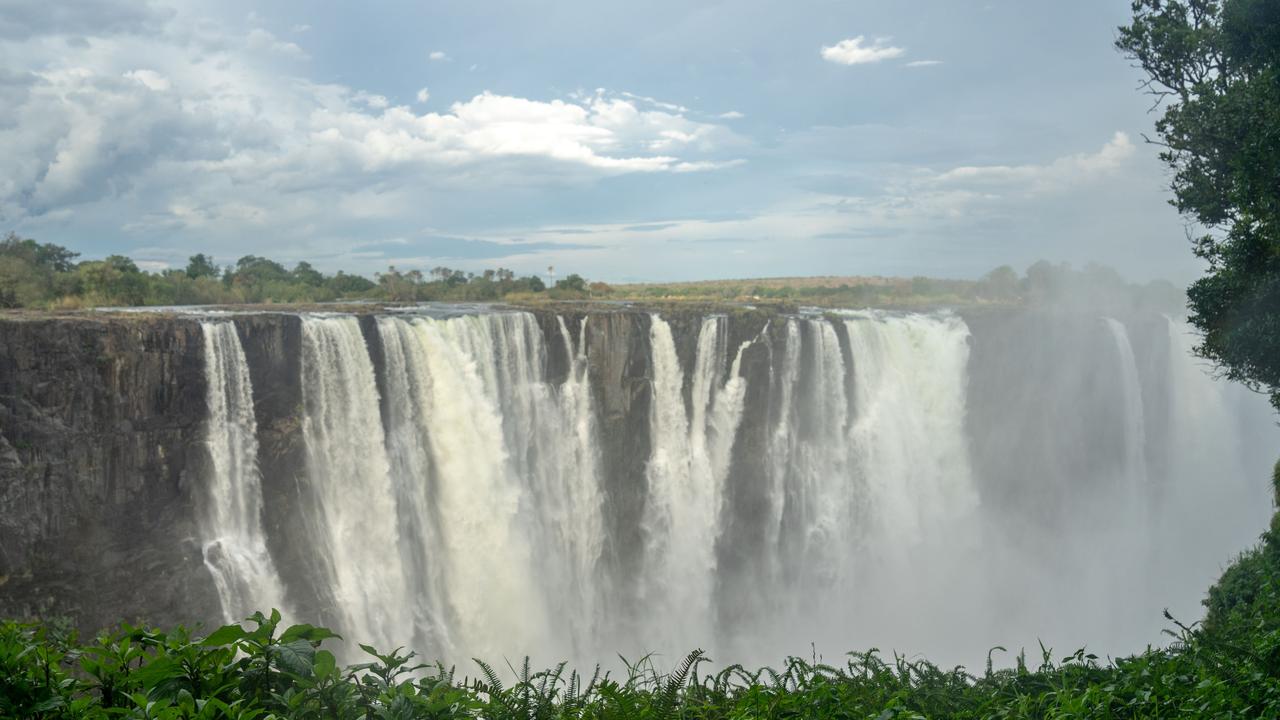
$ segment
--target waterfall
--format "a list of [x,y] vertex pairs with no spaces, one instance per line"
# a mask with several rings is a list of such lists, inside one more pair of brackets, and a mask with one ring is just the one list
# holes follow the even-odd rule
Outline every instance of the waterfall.
[[871,544],[885,553],[925,546],[931,554],[954,546],[963,539],[954,533],[977,504],[964,428],[968,327],[954,315],[928,316],[923,315],[889,316],[880,313],[860,315],[845,321],[854,363],[855,414],[848,436],[863,482],[867,521],[876,535]]
[[1145,458],[1146,436],[1141,384],[1136,358],[1125,325],[1114,318],[1103,318],[1115,342],[1120,359],[1121,399],[1123,405],[1125,462],[1124,473],[1127,483],[1140,494],[1147,484],[1147,471]]
[[792,407],[783,411],[796,419],[795,435],[776,462],[785,467],[783,523],[790,531],[782,537],[783,564],[795,568],[784,582],[802,584],[815,590],[832,589],[845,580],[849,548],[854,542],[855,523],[853,517],[856,494],[850,466],[850,448],[846,438],[850,413],[846,383],[846,367],[838,335],[830,321],[805,320],[801,353],[802,365],[795,393],[791,395]]
[[[587,387],[585,346],[574,351],[572,337],[562,318],[557,318],[569,367],[568,378],[557,388],[546,379],[548,351],[535,318],[529,313],[497,313],[450,318],[379,318],[378,329],[386,358],[388,395],[392,398],[388,429],[395,482],[408,512],[401,513],[406,545],[414,559],[411,581],[425,600],[417,621],[424,635],[446,657],[540,652],[551,658],[587,655],[586,643],[596,637],[602,586],[593,577],[604,541],[591,399]],[[552,612],[571,619],[574,628],[563,634],[549,634]]]
[[728,471],[731,450],[743,409],[743,380],[739,375],[743,346],[738,349],[725,379],[727,351],[726,318],[717,315],[703,319],[698,336],[688,408],[683,395],[684,375],[678,360],[670,325],[657,314],[651,315],[650,340],[653,374],[650,426],[652,451],[646,471],[648,494],[643,523],[646,536],[646,575],[642,589],[650,630],[661,636],[654,645],[671,651],[682,643],[710,641],[713,624],[717,542],[719,538],[723,487]]
[[226,321],[205,321],[201,323],[204,342],[207,418],[206,439],[212,470],[202,526],[205,541],[203,549],[204,562],[213,576],[226,623],[235,622],[257,610],[285,609],[283,591],[275,566],[267,549],[262,524],[262,490],[257,463],[258,443],[251,382],[247,361],[234,324]]
[[[252,392],[240,339],[229,322],[205,322],[209,398],[208,445],[214,471],[203,531],[208,562],[228,617],[281,602],[267,545],[308,552],[289,579],[314,592],[291,603],[353,639],[388,649],[403,645],[448,662],[533,655],[539,664],[566,659],[581,665],[654,651],[673,662],[694,646],[749,665],[820,647],[827,653],[877,646],[971,664],[986,647],[1082,641],[1105,652],[1158,641],[1163,603],[1194,621],[1195,602],[1223,563],[1265,525],[1265,437],[1246,433],[1243,410],[1258,399],[1208,378],[1190,354],[1185,324],[1098,323],[1092,315],[1061,326],[969,324],[955,313],[842,312],[764,319],[711,315],[692,319],[616,312],[582,315],[492,310],[446,317],[401,313],[362,318],[313,313],[301,317],[301,434],[306,466],[287,478],[259,478]],[[298,498],[286,522],[263,528],[261,483],[272,483],[268,497]]]
[[303,431],[307,457],[306,480],[313,506],[310,512],[318,527],[312,550],[326,562],[340,631],[352,637],[367,638],[374,646],[395,648],[409,639],[402,635],[412,624],[396,519],[397,511],[373,366],[357,320],[348,316],[306,316],[302,317]]
[[1170,458],[1168,475],[1162,479],[1158,501],[1153,506],[1155,544],[1179,547],[1178,557],[1168,556],[1154,574],[1158,580],[1157,589],[1175,616],[1195,618],[1200,611],[1198,600],[1233,555],[1255,542],[1259,528],[1266,527],[1272,509],[1266,464],[1270,456],[1251,462],[1250,431],[1275,425],[1269,412],[1242,413],[1242,409],[1264,406],[1260,399],[1242,387],[1214,380],[1210,364],[1194,356],[1194,330],[1184,321],[1165,317],[1169,345],[1167,378],[1170,426],[1169,435]]

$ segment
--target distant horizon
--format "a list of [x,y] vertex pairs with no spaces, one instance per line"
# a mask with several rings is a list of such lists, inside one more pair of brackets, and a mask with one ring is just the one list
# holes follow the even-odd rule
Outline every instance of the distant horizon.
[[[809,274],[672,278],[665,280],[630,278],[618,279],[589,275],[573,268],[557,269],[553,276],[561,277],[576,273],[589,280],[604,282],[614,285],[673,285],[715,282],[743,282],[829,279],[841,281],[858,280],[908,280],[917,277],[941,280],[977,281],[993,270],[1007,265],[1022,276],[1031,265],[1041,262],[1081,270],[1093,266],[1115,271],[1127,282],[1141,284],[1165,282],[1184,289],[1187,284],[1165,277],[1133,278],[1104,262],[1094,261],[1074,262],[1049,258],[1039,258],[1021,267],[1012,263],[998,263],[974,275],[923,274],[919,273],[890,274],[844,273],[840,274],[820,273]],[[392,265],[365,272],[356,272],[343,267],[327,268],[306,258],[285,261],[270,255],[256,255],[289,268],[301,262],[305,262],[328,274],[343,273],[373,279],[390,269]],[[151,273],[182,269],[186,264],[186,259],[161,266],[156,266],[124,253],[143,270]],[[486,270],[494,270],[504,267],[500,262],[476,265],[468,263],[466,267],[460,266],[452,269],[478,274]],[[62,246],[79,254],[75,262],[103,260],[114,253],[89,256],[69,244]],[[222,268],[234,268],[236,261],[245,255],[229,258],[203,253]],[[550,276],[545,267],[540,270],[516,271],[518,275],[545,278]],[[393,265],[401,271],[417,270],[426,273],[431,269],[424,265]],[[459,258],[440,257],[432,260],[438,267],[459,262]],[[29,238],[41,242],[48,242],[37,238]]]

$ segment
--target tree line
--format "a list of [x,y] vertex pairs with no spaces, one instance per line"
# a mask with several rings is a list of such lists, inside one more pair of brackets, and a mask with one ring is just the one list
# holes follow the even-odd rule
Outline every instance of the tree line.
[[550,288],[536,275],[521,277],[505,268],[474,273],[436,266],[426,274],[418,270],[401,271],[393,266],[373,279],[346,273],[325,274],[303,260],[290,269],[276,261],[253,255],[242,256],[232,265],[220,266],[207,254],[192,255],[185,267],[147,272],[126,256],[112,255],[104,259],[77,261],[79,254],[61,246],[23,238],[11,232],[0,243],[0,308],[34,308],[67,309],[101,306],[153,306],[213,304],[306,303],[369,299],[402,302],[437,300],[456,301],[498,300],[516,294],[571,299],[609,292],[604,283],[589,283],[578,274],[567,275]]

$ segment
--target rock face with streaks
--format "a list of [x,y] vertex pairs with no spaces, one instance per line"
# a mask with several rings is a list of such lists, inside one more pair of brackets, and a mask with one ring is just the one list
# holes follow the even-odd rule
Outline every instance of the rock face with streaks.
[[200,435],[205,412],[199,327],[195,323],[143,316],[122,321],[96,318],[0,321],[0,611],[10,616],[71,615],[87,628],[134,618],[165,622],[216,617],[217,603],[208,574],[201,571],[200,548],[193,518],[204,464]]

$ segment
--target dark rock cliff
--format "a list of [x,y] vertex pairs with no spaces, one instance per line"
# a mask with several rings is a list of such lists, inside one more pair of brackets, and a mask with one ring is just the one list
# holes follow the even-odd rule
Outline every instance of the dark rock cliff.
[[129,619],[167,623],[215,616],[218,604],[210,578],[203,570],[193,512],[204,461],[200,438],[205,409],[200,329],[197,323],[156,317],[0,321],[0,616],[68,615],[88,629]]
[[[139,315],[79,315],[48,319],[0,318],[0,617],[67,616],[87,632],[126,619],[168,625],[221,620],[216,591],[203,564],[198,523],[209,461],[203,442],[206,423],[203,335],[197,318]],[[334,602],[312,579],[326,576],[322,563],[287,525],[305,521],[306,451],[303,439],[302,332],[298,315],[270,313],[230,317],[241,339],[253,384],[268,544],[294,606],[303,616],[324,618]],[[601,429],[601,455],[611,541],[604,558],[625,577],[640,557],[639,518],[643,510],[651,380],[648,313],[618,310],[598,313],[560,312],[576,349],[584,319],[588,372]],[[546,342],[549,379],[562,383],[571,365],[554,311],[535,311]],[[691,358],[696,341],[697,317],[672,318],[680,355]],[[381,384],[384,365],[375,318],[363,315],[360,322]]]

